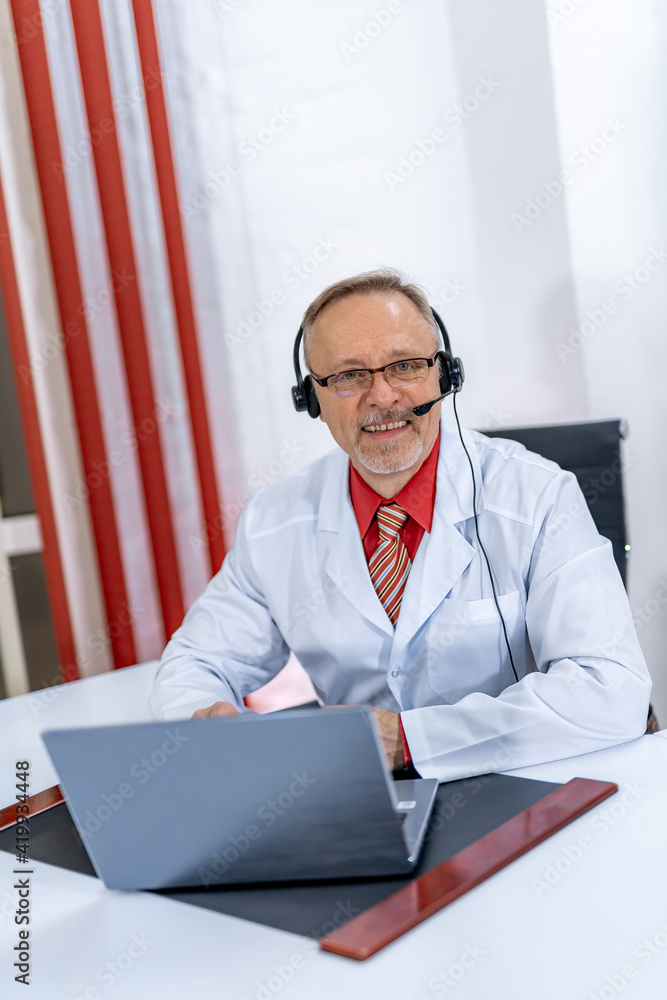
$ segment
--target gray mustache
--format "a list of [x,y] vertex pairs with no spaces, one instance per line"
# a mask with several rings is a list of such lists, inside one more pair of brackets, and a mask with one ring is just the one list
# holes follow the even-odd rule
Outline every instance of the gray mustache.
[[411,410],[401,410],[399,411],[386,411],[385,413],[368,415],[368,417],[359,421],[357,425],[357,430],[360,431],[365,427],[405,420],[414,425],[415,417]]

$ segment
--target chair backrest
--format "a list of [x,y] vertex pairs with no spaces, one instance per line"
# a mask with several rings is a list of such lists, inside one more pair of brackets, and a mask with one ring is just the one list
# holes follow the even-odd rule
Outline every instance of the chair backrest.
[[564,469],[573,472],[576,476],[599,532],[612,542],[614,556],[625,586],[628,552],[622,481],[622,464],[620,441],[626,434],[626,423],[620,419],[566,424],[484,430],[486,436],[512,439],[524,444],[526,448],[555,462]]

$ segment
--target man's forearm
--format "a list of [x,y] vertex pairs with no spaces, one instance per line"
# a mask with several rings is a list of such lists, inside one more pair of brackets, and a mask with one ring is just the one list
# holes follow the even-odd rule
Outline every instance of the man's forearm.
[[496,697],[474,692],[453,705],[434,706],[402,712],[401,717],[415,769],[424,777],[436,777],[442,782],[484,773],[504,771],[593,751],[638,737],[644,732],[649,693],[649,681],[618,664],[601,660],[598,668],[591,659],[591,667],[579,666],[573,660],[552,673],[531,673]]
[[191,717],[195,711],[209,706],[218,701],[230,702],[238,711],[243,711],[243,700],[239,699],[229,683],[218,674],[206,669],[204,665],[185,654],[168,656],[169,648],[167,646],[150,698],[151,710],[156,717],[165,721]]

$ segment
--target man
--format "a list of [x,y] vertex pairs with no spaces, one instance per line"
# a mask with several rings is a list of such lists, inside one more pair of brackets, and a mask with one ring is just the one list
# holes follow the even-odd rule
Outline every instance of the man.
[[[393,271],[378,271],[337,283],[322,293],[303,315],[304,351],[321,414],[339,448],[287,480],[261,491],[251,500],[240,519],[233,549],[164,652],[153,695],[153,709],[163,718],[233,715],[243,710],[243,697],[272,679],[294,651],[325,705],[363,703],[372,706],[389,765],[395,770],[410,762],[421,776],[447,780],[585,753],[640,736],[645,729],[650,683],[610,544],[598,535],[574,476],[516,443],[463,432],[474,474],[479,536],[475,527],[471,467],[455,427],[440,419],[441,403],[417,417],[414,408],[440,395],[438,353],[444,346],[423,293]],[[490,570],[480,549],[479,537],[489,556]]]

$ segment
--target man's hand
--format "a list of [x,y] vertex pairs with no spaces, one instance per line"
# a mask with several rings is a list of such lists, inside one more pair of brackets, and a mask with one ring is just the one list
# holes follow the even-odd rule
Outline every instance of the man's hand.
[[372,711],[381,740],[386,759],[390,770],[398,770],[405,766],[405,758],[400,731],[399,718],[398,714],[381,708],[373,707]]
[[200,718],[225,717],[236,716],[240,714],[231,703],[220,701],[205,708],[194,711],[192,718],[195,719]]
[[[372,712],[381,740],[384,753],[390,770],[398,770],[406,764],[400,732],[399,715],[381,708],[373,707]],[[232,704],[220,701],[194,712],[192,718],[232,717],[240,714]]]

